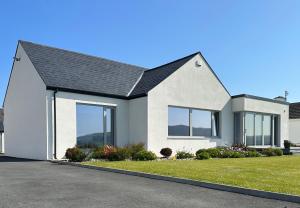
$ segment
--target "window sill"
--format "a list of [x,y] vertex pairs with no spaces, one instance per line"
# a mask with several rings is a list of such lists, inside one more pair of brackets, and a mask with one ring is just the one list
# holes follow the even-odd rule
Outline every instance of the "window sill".
[[168,136],[167,139],[182,140],[201,140],[216,139],[222,139],[219,137],[213,137],[197,136]]

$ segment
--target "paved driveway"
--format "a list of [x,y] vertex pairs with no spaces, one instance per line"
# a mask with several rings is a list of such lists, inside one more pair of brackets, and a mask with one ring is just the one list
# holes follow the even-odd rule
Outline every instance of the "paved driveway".
[[68,207],[72,208],[95,207],[103,207],[108,208],[112,207],[121,208],[158,208],[162,207],[183,208],[198,208],[214,207],[219,208],[223,207],[238,208],[244,207],[285,208],[300,207],[300,205],[242,195],[186,185],[143,178],[74,167],[54,164],[48,162],[32,161],[8,158],[0,156],[0,208],[17,208],[21,207],[32,208],[42,208],[47,207],[63,208]]

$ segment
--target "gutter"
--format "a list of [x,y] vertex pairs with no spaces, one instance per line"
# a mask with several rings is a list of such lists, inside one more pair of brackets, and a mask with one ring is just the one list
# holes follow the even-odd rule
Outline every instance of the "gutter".
[[56,119],[56,94],[58,91],[59,90],[55,89],[53,94],[54,102],[54,116],[53,120],[54,126],[54,137],[53,137],[54,139],[53,144],[54,152],[53,156],[56,161],[57,158],[57,146],[56,148],[57,144],[57,132],[56,128],[57,130],[56,126],[57,128]]

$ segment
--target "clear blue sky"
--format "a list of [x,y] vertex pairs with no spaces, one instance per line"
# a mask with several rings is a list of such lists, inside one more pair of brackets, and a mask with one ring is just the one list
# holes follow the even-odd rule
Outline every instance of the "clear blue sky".
[[300,1],[262,0],[241,1],[221,0],[193,1],[185,0],[179,1],[173,0],[129,1],[115,1],[111,0],[103,1],[54,0],[50,1],[18,1],[9,0],[0,2],[0,103],[3,100],[15,50],[18,39],[26,40],[81,52],[146,67],[153,67],[200,50],[214,70],[232,95],[244,93],[273,98],[286,90],[290,92],[289,101],[300,101]]

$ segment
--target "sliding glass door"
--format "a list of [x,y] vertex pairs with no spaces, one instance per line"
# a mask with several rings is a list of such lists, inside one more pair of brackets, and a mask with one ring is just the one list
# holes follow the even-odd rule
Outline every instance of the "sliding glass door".
[[80,104],[76,104],[77,138],[77,146],[82,147],[89,148],[102,146],[106,144],[114,145],[114,118],[114,112],[113,108],[108,107],[104,106],[94,105]]
[[272,121],[275,116],[265,114],[257,113],[253,113],[247,112],[245,113],[244,122],[244,134],[245,144],[248,146],[267,146],[275,144],[276,145],[273,140],[274,140],[273,136],[272,131],[278,132],[278,126],[276,125],[272,125]]

